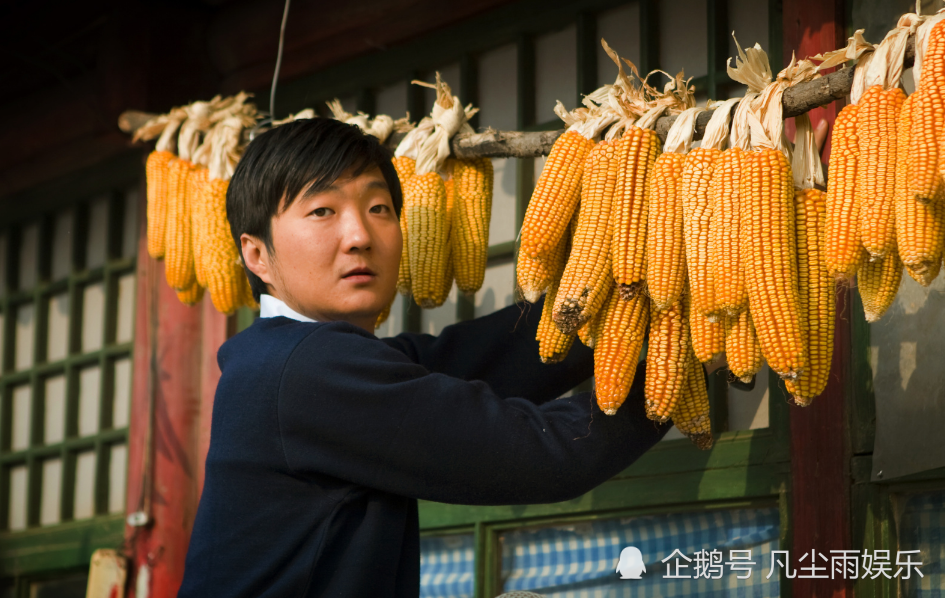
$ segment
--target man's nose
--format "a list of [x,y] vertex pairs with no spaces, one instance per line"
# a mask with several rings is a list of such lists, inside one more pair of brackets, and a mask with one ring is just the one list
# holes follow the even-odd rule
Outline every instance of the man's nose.
[[347,251],[365,251],[371,249],[371,234],[363,215],[356,212],[349,212],[343,220],[344,232],[344,245]]

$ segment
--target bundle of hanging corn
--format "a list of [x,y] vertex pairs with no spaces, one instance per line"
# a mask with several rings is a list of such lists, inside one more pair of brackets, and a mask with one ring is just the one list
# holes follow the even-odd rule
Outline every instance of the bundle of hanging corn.
[[482,286],[488,254],[488,240],[493,188],[493,167],[490,158],[456,159],[450,157],[449,140],[458,132],[471,133],[472,129],[467,122],[478,110],[470,105],[464,108],[437,72],[435,84],[414,83],[435,89],[437,97],[430,117],[426,117],[402,141],[395,152],[394,164],[402,183],[404,202],[401,218],[404,245],[397,288],[404,294],[410,294],[422,308],[436,308],[445,302],[455,281],[459,290],[471,296]]

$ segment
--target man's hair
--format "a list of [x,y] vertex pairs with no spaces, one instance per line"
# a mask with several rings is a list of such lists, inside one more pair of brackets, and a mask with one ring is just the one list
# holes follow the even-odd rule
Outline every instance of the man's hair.
[[[272,129],[256,137],[248,146],[236,167],[227,191],[226,210],[237,251],[242,257],[240,236],[245,233],[256,237],[264,243],[269,252],[273,252],[271,221],[277,214],[289,208],[296,197],[305,190],[316,193],[328,187],[348,170],[356,177],[375,166],[379,168],[389,188],[396,214],[400,215],[402,204],[402,191],[396,172],[391,162],[392,154],[373,137],[365,134],[355,125],[349,125],[333,119],[315,118],[296,121]],[[266,292],[266,284],[243,264],[256,301]]]

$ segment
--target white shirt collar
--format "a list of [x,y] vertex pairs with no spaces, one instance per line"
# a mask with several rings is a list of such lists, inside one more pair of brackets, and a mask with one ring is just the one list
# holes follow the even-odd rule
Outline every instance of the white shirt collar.
[[266,294],[260,294],[260,317],[265,318],[281,316],[298,321],[305,322],[316,322],[316,321],[293,310],[289,307],[281,300],[273,296]]

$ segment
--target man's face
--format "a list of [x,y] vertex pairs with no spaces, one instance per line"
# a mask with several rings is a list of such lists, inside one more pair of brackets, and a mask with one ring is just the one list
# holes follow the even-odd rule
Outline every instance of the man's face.
[[301,193],[286,211],[278,213],[272,220],[273,252],[260,251],[264,267],[257,275],[270,286],[271,292],[293,309],[318,321],[346,321],[372,331],[377,317],[394,296],[403,240],[388,186],[379,168],[374,167],[355,177],[346,172],[328,188],[316,193]]

